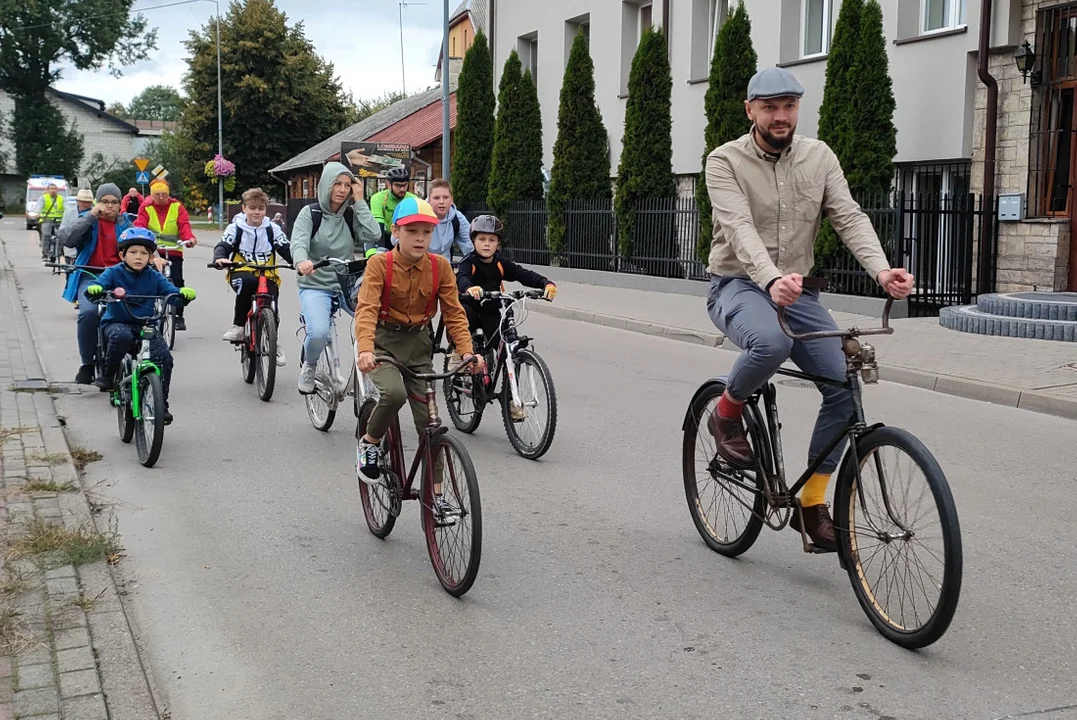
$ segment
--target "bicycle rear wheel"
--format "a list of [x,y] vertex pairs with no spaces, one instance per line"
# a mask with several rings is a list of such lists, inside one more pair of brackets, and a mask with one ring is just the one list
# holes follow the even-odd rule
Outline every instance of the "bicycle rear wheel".
[[[304,395],[305,404],[308,412],[308,416],[313,426],[320,431],[327,432],[332,426],[335,419],[338,402],[335,386],[335,375],[327,348],[319,357],[316,368],[316,377],[315,392],[309,395]],[[301,367],[305,360],[305,354],[301,354]]]
[[257,370],[257,359],[255,356],[256,349],[252,351],[252,344],[251,340],[252,334],[255,340],[254,345],[257,348],[257,341],[259,337],[257,332],[256,319],[249,315],[246,321],[246,328],[244,337],[240,346],[241,358],[241,369],[244,382],[248,384],[252,384],[256,378]]
[[[371,533],[377,537],[384,539],[392,532],[402,504],[402,492],[399,484],[387,471],[391,474],[387,452],[394,439],[392,427],[382,440],[383,456],[382,477],[378,484],[371,485],[359,479],[360,494],[366,522]],[[359,411],[356,434],[357,456],[358,461],[358,444],[367,431],[367,423],[376,404],[375,400],[367,400]]]
[[523,419],[518,421],[512,417],[512,396],[507,376],[503,384],[502,395],[503,420],[508,438],[518,454],[527,459],[536,460],[545,454],[552,444],[556,430],[557,414],[556,393],[552,376],[544,360],[532,349],[521,349],[516,352],[514,372],[516,376]]
[[[481,422],[486,403],[486,394],[481,385],[482,377],[465,373],[448,377],[443,380],[443,390],[449,415],[454,426],[462,432],[470,434],[476,431]],[[445,373],[450,370],[451,348],[446,351],[443,365]]]
[[117,413],[118,429],[122,442],[127,443],[131,443],[135,429],[135,421],[133,417],[130,403],[129,392],[126,387],[121,387],[115,391],[117,399],[116,409]]
[[261,400],[268,402],[273,396],[275,383],[278,335],[277,334],[276,319],[272,310],[265,308],[258,314],[256,322],[258,323],[257,344],[255,362],[258,394]]
[[169,349],[174,349],[176,333],[175,326],[175,318],[176,310],[170,302],[165,311],[162,322],[162,336],[168,345]]
[[136,451],[141,464],[146,467],[152,467],[158,459],[162,448],[164,436],[164,418],[165,406],[161,377],[153,371],[147,371],[139,378],[139,388],[141,415],[135,426],[135,437]]
[[[446,432],[432,437],[431,457],[433,468],[424,467],[423,486],[421,497],[421,519],[433,568],[443,588],[451,595],[459,597],[468,592],[477,577],[481,556],[482,525],[480,496],[476,471],[464,445],[459,439]],[[437,511],[434,506],[434,483],[426,481],[428,469],[435,479],[440,479],[443,498],[451,506],[448,512]]]
[[[717,454],[717,443],[707,427],[716,402],[725,391],[725,383],[713,382],[695,398],[685,420],[682,449],[683,480],[690,513],[699,534],[711,549],[728,557],[736,557],[748,550],[755,542],[763,526],[766,503],[762,490],[763,486],[759,471],[743,471],[732,467]],[[758,458],[764,441],[759,428],[753,423],[749,427],[749,441]]]
[[854,449],[861,468],[858,476],[852,451],[845,454],[835,495],[835,529],[854,591],[862,608],[879,632],[889,640],[910,650],[933,644],[946,632],[956,611],[960,593],[963,559],[959,522],[954,500],[942,469],[923,443],[906,431],[885,426],[859,438]]

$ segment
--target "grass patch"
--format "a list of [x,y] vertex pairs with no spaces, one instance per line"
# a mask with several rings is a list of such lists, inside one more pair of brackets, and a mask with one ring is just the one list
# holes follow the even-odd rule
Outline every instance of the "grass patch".
[[22,613],[5,603],[0,609],[0,655],[12,656],[34,643],[33,632]]
[[45,464],[51,466],[59,465],[66,461],[67,457],[65,454],[57,453],[52,454],[37,454],[29,456],[29,460]]
[[51,481],[31,481],[24,486],[24,490],[30,492],[46,492],[57,493],[74,492],[78,490],[78,486],[74,483],[69,481],[61,484]]
[[76,599],[70,601],[69,606],[73,608],[78,608],[86,612],[92,611],[97,601],[103,596],[107,589],[107,588],[101,591],[96,597],[90,597],[81,595]]
[[100,461],[103,457],[99,452],[79,446],[74,446],[69,449],[76,468],[81,474],[90,463]]
[[29,524],[24,535],[12,543],[8,552],[8,559],[30,558],[44,567],[77,566],[106,560],[113,565],[121,557],[121,549],[117,542],[118,534],[112,526],[107,534],[99,534],[91,527],[83,526],[73,530],[50,524],[39,518]]
[[50,384],[45,387],[20,387],[13,384],[8,387],[9,391],[17,393],[47,393],[55,395],[61,393],[61,389],[58,385]]
[[11,437],[23,434],[34,429],[29,427],[22,427],[6,428],[0,427],[0,443],[2,443]]

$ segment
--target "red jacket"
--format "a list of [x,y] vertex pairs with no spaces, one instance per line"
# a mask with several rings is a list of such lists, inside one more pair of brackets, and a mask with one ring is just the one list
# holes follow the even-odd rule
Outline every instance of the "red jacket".
[[130,207],[130,198],[133,196],[126,195],[121,199],[122,208],[122,212],[137,215],[145,198],[136,192],[135,199],[136,200],[134,209]]
[[[154,205],[152,199],[147,199],[141,206],[134,227],[149,228],[149,212],[153,211],[162,229],[170,207],[162,208]],[[178,235],[179,239],[184,241],[194,239],[188,212],[182,205],[179,200],[172,198],[170,204],[179,204],[177,220]],[[166,251],[182,253],[182,249],[177,251]]]

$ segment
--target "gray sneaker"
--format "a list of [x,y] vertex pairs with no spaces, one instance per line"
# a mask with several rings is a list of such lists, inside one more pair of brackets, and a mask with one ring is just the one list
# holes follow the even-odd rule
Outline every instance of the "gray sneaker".
[[298,382],[298,389],[301,394],[307,395],[314,394],[316,390],[315,378],[316,374],[316,366],[312,365],[304,364],[301,370]]

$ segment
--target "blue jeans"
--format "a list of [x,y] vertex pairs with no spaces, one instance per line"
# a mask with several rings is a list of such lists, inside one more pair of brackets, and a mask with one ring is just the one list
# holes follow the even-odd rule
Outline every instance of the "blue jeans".
[[82,365],[93,365],[97,350],[99,317],[98,312],[98,307],[88,296],[85,291],[87,287],[97,280],[85,272],[80,274],[77,294],[78,308],[77,331],[77,338]]
[[[713,323],[742,351],[729,374],[727,390],[734,400],[744,401],[764,385],[787,360],[791,359],[803,372],[836,380],[845,380],[846,364],[840,338],[825,338],[806,341],[794,341],[781,330],[777,318],[777,307],[768,294],[748,277],[712,276],[707,302],[708,313]],[[851,393],[843,388],[819,385],[823,400],[809,446],[808,460],[811,464],[847,423],[854,411]],[[821,304],[818,291],[805,290],[797,301],[786,309],[787,322],[794,333],[838,329],[834,319]],[[819,466],[819,472],[834,472],[846,443],[841,442]]]
[[312,366],[316,365],[319,357],[328,343],[330,330],[330,319],[335,303],[347,312],[347,306],[341,292],[309,288],[300,288],[299,297],[301,312],[304,318],[306,330],[306,338],[304,342],[304,351],[305,363]]

